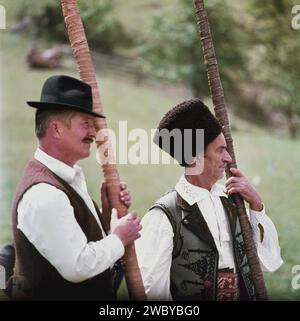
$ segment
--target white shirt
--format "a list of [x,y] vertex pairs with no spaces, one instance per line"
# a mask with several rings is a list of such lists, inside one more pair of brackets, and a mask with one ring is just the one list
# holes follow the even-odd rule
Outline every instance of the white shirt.
[[[172,300],[170,289],[170,270],[172,261],[173,241],[174,232],[166,214],[159,209],[153,209],[144,216],[141,223],[143,227],[140,239],[136,240],[135,244],[137,256],[147,296],[149,300]],[[175,188],[181,197],[190,205],[197,204],[207,224],[214,239],[219,255],[219,269],[224,268],[235,268],[233,249],[229,223],[219,196],[227,196],[224,192],[225,188],[219,184],[215,184],[210,191],[196,186],[189,183],[183,175],[177,184]],[[250,209],[248,216],[254,232],[254,237],[257,247],[259,259],[263,270],[273,272],[281,266],[283,261],[280,255],[280,250],[276,228],[270,219],[265,213],[264,208],[261,212],[257,212]],[[260,240],[260,231],[258,225],[260,223],[264,229],[264,238],[262,242]]]
[[18,216],[18,227],[39,252],[43,256],[55,267],[62,277],[71,282],[81,282],[97,275],[109,268],[120,258],[124,255],[124,247],[122,242],[117,236],[113,234],[106,236],[100,222],[93,203],[88,193],[83,172],[78,165],[71,167],[60,161],[50,156],[38,148],[34,156],[34,158],[43,164],[73,187],[83,199],[91,211],[102,230],[104,239],[94,242],[87,242],[87,238],[81,229],[75,218],[73,209],[68,198],[65,193],[53,186],[45,183],[40,183],[35,185],[25,192],[17,208]]

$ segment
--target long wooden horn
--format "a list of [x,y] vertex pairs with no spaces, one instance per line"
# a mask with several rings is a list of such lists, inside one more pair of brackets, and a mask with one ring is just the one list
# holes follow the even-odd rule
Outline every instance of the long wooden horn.
[[[77,5],[76,0],[61,0],[63,13],[71,46],[77,65],[81,79],[86,82],[92,87],[93,99],[93,110],[96,112],[103,112],[103,109],[97,84],[96,75],[83,25]],[[108,193],[111,205],[117,209],[119,217],[124,216],[127,212],[127,208],[119,201],[120,184],[120,180],[116,164],[113,161],[113,151],[112,146],[108,138],[107,125],[106,120],[102,118],[98,118],[94,121],[97,132],[102,134],[97,136],[96,142],[97,146],[98,156],[101,161],[104,178],[108,187]],[[138,265],[136,256],[134,243],[126,246],[124,258],[125,276],[130,299],[135,300],[146,300],[146,297],[141,275]],[[109,227],[110,217],[105,218],[105,228]],[[107,139],[103,142],[104,135]]]
[[[195,0],[194,2],[197,19],[207,73],[208,80],[216,116],[223,129],[223,133],[227,143],[228,151],[233,161],[229,166],[236,168],[237,166],[234,152],[233,143],[227,111],[225,99],[216,57],[207,14],[205,9],[203,0]],[[255,243],[253,239],[253,232],[248,219],[243,199],[239,194],[235,194],[233,197],[238,210],[239,219],[245,246],[245,250],[248,260],[255,288],[255,293],[253,293],[253,299],[262,300],[267,300],[267,293]],[[227,177],[233,176],[227,167],[226,173]]]

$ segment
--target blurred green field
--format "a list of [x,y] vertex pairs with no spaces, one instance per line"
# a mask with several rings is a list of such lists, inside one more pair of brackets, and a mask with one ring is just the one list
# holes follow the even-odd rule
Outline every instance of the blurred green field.
[[[300,263],[300,237],[299,233],[300,219],[300,172],[298,168],[300,161],[300,150],[299,142],[281,138],[241,122],[234,118],[234,126],[240,129],[234,133],[237,160],[240,168],[254,181],[261,181],[257,187],[263,197],[269,215],[277,227],[280,239],[282,254],[285,264],[274,274],[265,274],[269,295],[272,300],[300,300],[300,292],[291,289],[292,274],[291,267]],[[10,213],[10,205],[17,182],[26,163],[32,155],[36,146],[33,128],[34,110],[26,107],[25,101],[39,99],[41,85],[48,76],[61,73],[77,76],[77,72],[73,70],[39,71],[29,70],[25,63],[25,53],[30,44],[24,39],[1,32],[0,45],[0,148],[0,183],[1,187],[0,200],[1,204],[0,219],[0,239],[1,243],[11,240]],[[120,120],[128,120],[128,129],[141,128],[148,130],[155,127],[161,117],[169,108],[187,97],[180,96],[175,90],[172,94],[160,90],[136,85],[129,79],[118,79],[107,74],[98,73],[98,79],[104,107],[111,128],[116,129]],[[124,165],[119,167],[121,178],[128,183],[133,197],[133,208],[142,216],[159,195],[175,184],[182,171],[177,166],[139,165]],[[90,158],[79,163],[85,171],[90,193],[98,201],[98,189],[102,176],[101,169],[96,162],[94,149]],[[124,285],[121,291],[121,297],[126,297]]]

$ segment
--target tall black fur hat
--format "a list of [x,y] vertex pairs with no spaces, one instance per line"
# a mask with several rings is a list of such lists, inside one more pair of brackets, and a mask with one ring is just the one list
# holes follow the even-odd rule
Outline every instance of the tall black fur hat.
[[[193,99],[191,100],[185,101],[177,105],[165,114],[161,120],[154,136],[154,143],[158,145],[163,150],[168,153],[174,158],[176,159],[181,166],[188,166],[191,162],[193,157],[197,155],[222,132],[222,128],[217,120],[210,111],[209,108],[198,99]],[[163,138],[165,130],[170,131],[175,130],[181,134],[181,139],[171,138],[164,142]],[[196,142],[197,129],[204,129],[204,146],[199,146]],[[187,160],[186,153],[184,156],[184,150],[189,150],[188,155],[190,155]]]

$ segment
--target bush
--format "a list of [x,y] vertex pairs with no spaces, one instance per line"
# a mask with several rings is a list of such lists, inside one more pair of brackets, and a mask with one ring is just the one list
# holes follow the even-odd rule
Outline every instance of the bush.
[[[160,78],[168,79],[172,81],[182,81],[189,85],[195,96],[205,96],[209,94],[203,56],[193,3],[191,0],[177,0],[175,6],[170,9],[162,10],[153,18],[153,23],[148,37],[151,41],[144,41],[141,48],[144,56],[148,64],[146,67],[150,73]],[[241,44],[242,40],[240,32],[240,27],[234,18],[228,1],[220,0],[215,0],[210,2],[206,1],[206,8],[208,12],[210,22],[217,56],[220,66],[221,77],[225,88],[233,89],[237,78],[241,76],[245,63],[243,55],[239,45]]]
[[[78,5],[85,28],[89,43],[91,47],[104,53],[111,54],[119,47],[127,47],[133,44],[131,38],[122,25],[117,19],[113,17],[113,13],[115,5],[115,0],[105,0],[103,1],[93,0],[87,1],[78,1]],[[67,42],[68,40],[60,1],[56,0],[45,0],[41,1],[27,0],[19,4],[16,14],[19,20],[26,16],[30,17],[34,27],[34,35],[39,38],[43,37],[47,40],[52,41]]]

